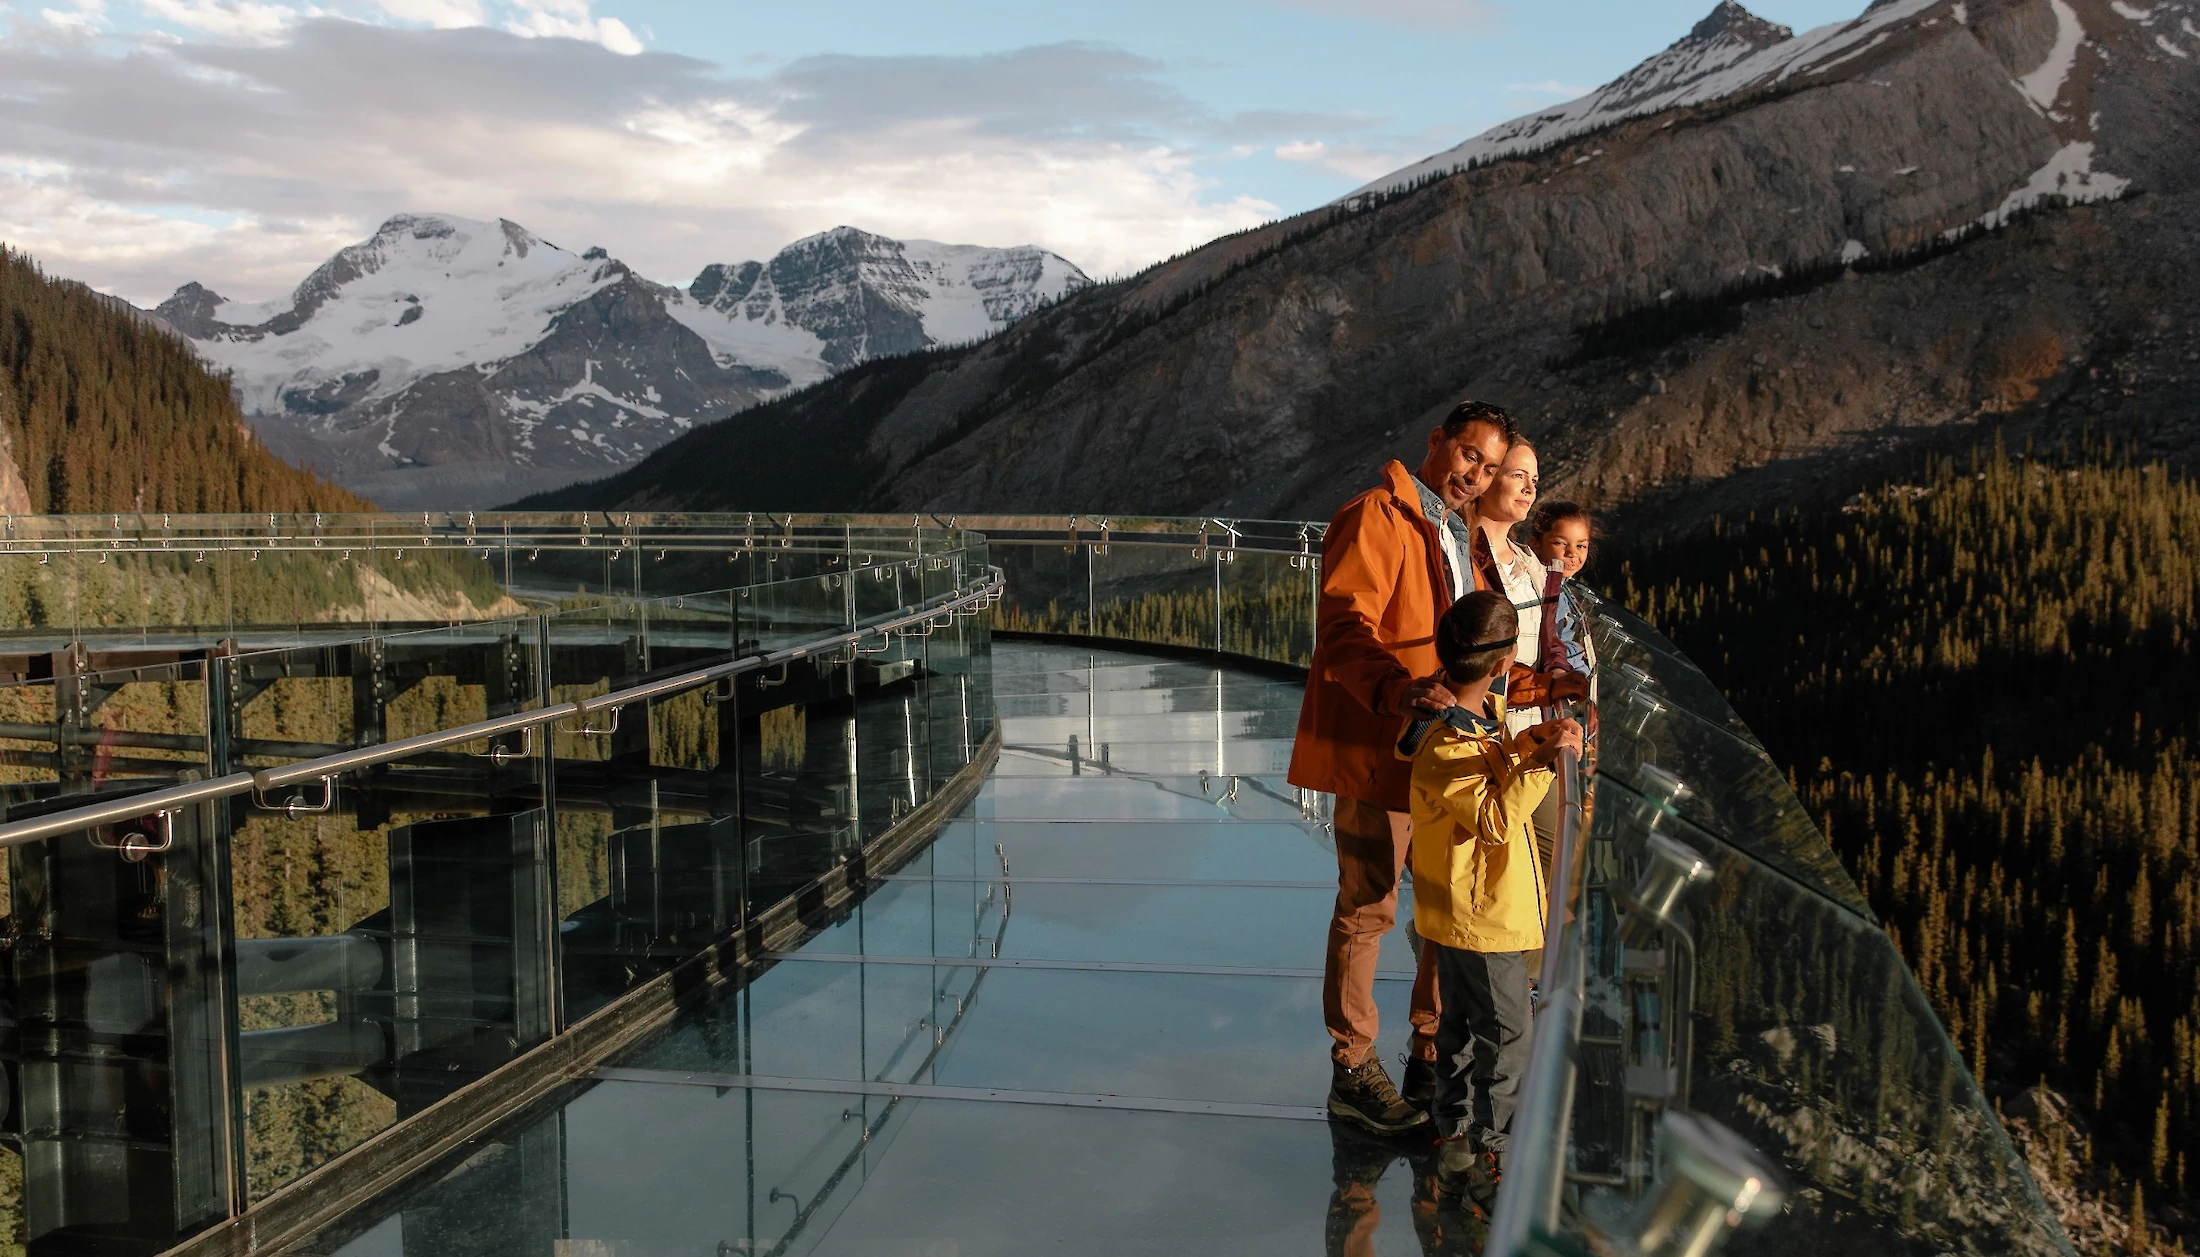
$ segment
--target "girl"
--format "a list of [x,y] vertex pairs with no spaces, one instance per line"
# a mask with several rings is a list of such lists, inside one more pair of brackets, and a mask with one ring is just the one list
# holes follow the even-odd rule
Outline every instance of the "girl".
[[1546,634],[1546,642],[1555,638],[1558,657],[1547,661],[1586,676],[1593,675],[1595,659],[1589,636],[1585,608],[1572,583],[1587,562],[1594,534],[1594,525],[1588,510],[1567,500],[1542,503],[1533,513],[1530,529],[1531,546],[1549,571],[1555,575],[1546,590],[1546,612],[1552,616],[1554,633]]

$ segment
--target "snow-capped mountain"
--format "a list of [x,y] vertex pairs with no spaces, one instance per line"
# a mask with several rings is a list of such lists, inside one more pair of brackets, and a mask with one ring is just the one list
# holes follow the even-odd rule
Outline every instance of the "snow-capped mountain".
[[1463,396],[1507,406],[1538,443],[1546,489],[1601,508],[1636,502],[1659,528],[1846,491],[1903,457],[2040,430],[2051,445],[2089,425],[2155,455],[2200,450],[2190,395],[2200,357],[2200,0],[1876,0],[1849,21],[1796,36],[1723,2],[1682,39],[1585,99],[1519,120],[1369,186],[1369,193],[1215,243],[1044,311],[973,348],[933,355],[904,373],[841,377],[691,434],[616,477],[543,496],[541,508],[1034,511],[1323,518]]
[[263,441],[395,509],[483,505],[630,464],[698,421],[718,418],[874,357],[980,339],[1090,281],[1064,258],[1034,247],[997,249],[889,239],[844,226],[797,242],[768,261],[709,265],[685,291],[644,279],[599,248],[571,254],[507,220],[486,223],[437,214],[402,214],[385,221],[372,238],[339,251],[283,299],[256,304],[228,301],[200,284],[187,284],[156,310],[214,364],[227,370]]
[[[1683,39],[1614,81],[1579,99],[1503,123],[1461,144],[1371,182],[1340,200],[1349,205],[1375,194],[1395,192],[1493,160],[1541,151],[1631,119],[1742,96],[1760,89],[1815,86],[1877,52],[1908,27],[1963,28],[1971,22],[1970,5],[1939,0],[1876,0],[1856,19],[1828,24],[1797,36],[1790,28],[1763,20],[1732,0],[1723,1]],[[2085,30],[2065,0],[2048,0],[2057,28],[2046,62],[2013,85],[2044,115],[2075,135],[2050,169],[2039,172],[2049,181],[2044,193],[2017,193],[2023,203],[2003,207],[2003,218],[2053,192],[2073,201],[2112,199],[2127,187],[2124,179],[2093,174],[2089,129],[2056,110],[2057,97],[2070,73]],[[1998,16],[2003,4],[1980,4]]]

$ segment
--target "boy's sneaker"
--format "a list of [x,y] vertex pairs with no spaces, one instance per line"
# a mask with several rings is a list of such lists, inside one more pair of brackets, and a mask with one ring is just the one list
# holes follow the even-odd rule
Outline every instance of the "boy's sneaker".
[[1502,1166],[1499,1154],[1477,1148],[1470,1137],[1461,1136],[1440,1141],[1437,1169],[1439,1193],[1457,1198],[1465,1205],[1487,1212],[1493,1209],[1502,1175]]
[[1376,1056],[1372,1054],[1358,1066],[1350,1069],[1333,1064],[1333,1082],[1327,1105],[1329,1113],[1354,1122],[1371,1132],[1381,1135],[1401,1134],[1426,1125],[1429,1120],[1428,1113],[1409,1104],[1401,1097]]
[[1436,1061],[1409,1057],[1402,1058],[1403,1072],[1399,1089],[1402,1098],[1415,1109],[1426,1112],[1432,1107],[1437,1082]]

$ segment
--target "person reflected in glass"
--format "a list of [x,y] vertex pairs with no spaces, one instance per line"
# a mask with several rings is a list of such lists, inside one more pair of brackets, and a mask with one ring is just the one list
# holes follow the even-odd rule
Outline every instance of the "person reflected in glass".
[[1457,701],[1448,711],[1411,721],[1397,749],[1411,764],[1413,921],[1425,953],[1435,956],[1439,985],[1438,1066],[1433,1112],[1439,1138],[1438,1179],[1445,1190],[1486,1211],[1495,1201],[1527,1063],[1531,1002],[1527,954],[1543,947],[1549,893],[1530,818],[1555,783],[1554,762],[1563,749],[1581,750],[1581,728],[1572,720],[1545,721],[1516,732],[1508,726],[1506,697],[1496,688],[1516,660],[1521,616],[1503,594],[1491,589],[1457,600],[1436,628],[1441,678]]
[[1421,963],[1410,994],[1411,1033],[1401,1094],[1373,1050],[1379,1024],[1372,986],[1382,940],[1395,924],[1397,890],[1409,843],[1407,768],[1391,751],[1400,725],[1411,714],[1443,711],[1453,700],[1439,679],[1431,629],[1451,601],[1476,588],[1467,515],[1517,434],[1513,418],[1499,407],[1471,401],[1457,405],[1427,434],[1424,457],[1414,471],[1395,459],[1383,468],[1381,483],[1340,508],[1324,536],[1315,643],[1288,774],[1291,785],[1335,796],[1334,832],[1340,877],[1324,955],[1323,1006],[1333,1062],[1328,1111],[1379,1135],[1425,1128],[1427,1099],[1433,1094],[1437,997],[1434,969]]
[[1401,1163],[1406,1167],[1411,1223],[1423,1257],[1473,1257],[1483,1251],[1488,1239],[1488,1216],[1478,1211],[1446,1207],[1439,1197],[1436,1173],[1437,1148],[1430,1142],[1379,1139],[1346,1121],[1330,1122],[1333,1145],[1333,1191],[1325,1218],[1324,1251],[1329,1257],[1375,1257],[1383,1216],[1379,1189],[1384,1178]]

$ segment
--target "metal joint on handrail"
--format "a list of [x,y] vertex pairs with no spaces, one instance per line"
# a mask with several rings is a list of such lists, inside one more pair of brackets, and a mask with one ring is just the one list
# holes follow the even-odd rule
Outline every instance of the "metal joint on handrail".
[[492,745],[490,750],[477,754],[478,758],[487,758],[496,766],[532,757],[534,753],[534,725],[529,725],[521,728],[522,740],[520,750],[514,751]]
[[[591,737],[608,736],[618,731],[623,704],[610,704],[591,707],[583,703],[578,713],[583,719],[582,725],[572,731],[578,736]],[[586,718],[592,711],[609,711],[610,719],[609,724],[598,728]]]
[[115,851],[126,861],[134,863],[142,861],[150,855],[164,853],[174,846],[174,818],[179,809],[168,809],[154,813],[160,830],[157,840],[142,831],[129,833],[119,839],[103,838],[95,832],[90,839],[96,849]]
[[268,782],[265,770],[253,774],[252,799],[255,806],[268,811],[279,811],[291,817],[332,811],[336,790],[334,774],[319,777],[323,795],[317,804],[308,804],[304,799],[303,783],[299,783],[299,793],[281,804],[268,802],[265,791],[271,788],[280,789],[282,784]]

